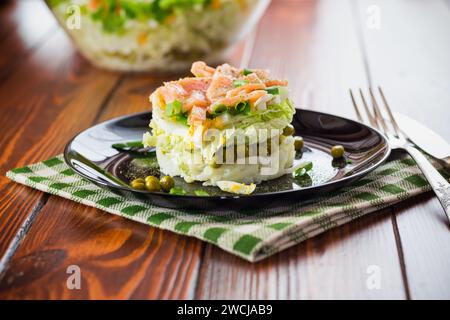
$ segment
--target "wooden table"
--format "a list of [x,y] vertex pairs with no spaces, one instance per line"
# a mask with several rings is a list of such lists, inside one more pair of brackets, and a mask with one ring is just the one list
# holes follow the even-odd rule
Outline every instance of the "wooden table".
[[[42,160],[62,152],[64,145],[74,134],[98,122],[118,116],[148,109],[147,96],[165,77],[113,73],[96,69],[82,58],[41,1],[3,1],[0,10],[0,174],[0,271],[4,273],[0,285],[0,299],[80,298],[105,299],[192,299],[240,298],[319,299],[375,298],[392,299],[450,298],[450,229],[437,199],[428,193],[325,233],[255,264],[248,263],[204,242],[137,223],[11,182],[4,175],[8,169]],[[294,101],[299,106],[354,117],[347,89],[382,85],[394,109],[413,116],[433,128],[445,138],[450,139],[450,1],[363,0],[359,1],[297,1],[279,0],[273,2],[254,33],[237,50],[230,62],[234,64],[248,63],[250,67],[266,67],[280,77],[289,79]],[[82,290],[70,290],[66,288],[67,268],[70,264],[81,267]],[[368,286],[374,271],[381,276],[379,289]],[[381,25],[372,25],[373,10],[380,10]]]

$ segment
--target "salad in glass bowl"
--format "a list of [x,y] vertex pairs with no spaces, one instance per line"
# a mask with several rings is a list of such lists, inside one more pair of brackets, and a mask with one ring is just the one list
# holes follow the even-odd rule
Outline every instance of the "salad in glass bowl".
[[230,48],[251,30],[262,15],[271,0],[45,0],[60,23],[75,42],[82,54],[96,66],[112,70],[129,71],[153,71],[174,72],[188,69],[192,62],[201,59],[213,65],[224,59]]

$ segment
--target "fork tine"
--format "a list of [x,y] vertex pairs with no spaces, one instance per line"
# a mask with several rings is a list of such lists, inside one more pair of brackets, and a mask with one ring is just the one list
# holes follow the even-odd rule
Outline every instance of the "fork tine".
[[349,92],[351,97],[352,103],[354,107],[357,117],[360,122],[364,122],[362,117],[360,113],[357,105],[353,94],[351,89],[349,89]]
[[388,103],[380,86],[378,86],[378,89],[381,97],[383,101],[384,106],[387,111],[389,117],[395,132],[396,136],[399,137],[400,135],[400,130],[398,125],[391,111],[391,109]]
[[360,87],[359,91],[363,105],[370,123],[370,125],[374,127],[378,127],[378,123],[374,120],[373,116],[372,116],[365,99],[363,93]]
[[376,100],[371,87],[369,87],[369,91],[371,98],[372,104],[374,111],[375,117],[379,123],[381,123],[384,133],[387,134],[388,132],[388,128],[383,117],[381,113],[381,111]]

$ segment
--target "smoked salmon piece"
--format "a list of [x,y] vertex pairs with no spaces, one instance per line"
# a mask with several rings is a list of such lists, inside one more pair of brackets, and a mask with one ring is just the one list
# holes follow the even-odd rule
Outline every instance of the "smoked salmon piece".
[[197,77],[212,77],[215,71],[215,69],[206,65],[203,61],[196,61],[198,62],[194,62],[191,68],[191,73],[195,75]]
[[212,100],[217,99],[221,97],[226,95],[227,91],[228,91],[234,88],[233,81],[233,79],[229,76],[218,73],[213,76],[211,83],[211,84],[207,90],[206,94],[208,98],[208,99]]
[[263,83],[267,86],[265,87],[278,86],[286,86],[288,85],[288,81],[286,80],[281,80],[269,79],[271,80],[267,80]]
[[206,119],[206,110],[207,109],[196,106],[195,105],[192,109],[188,119],[188,123],[190,124],[199,123],[199,124],[203,123]]
[[232,97],[238,95],[241,91],[249,93],[250,92],[256,90],[261,90],[266,88],[266,86],[262,83],[249,83],[233,89],[228,91],[226,94],[226,97]]

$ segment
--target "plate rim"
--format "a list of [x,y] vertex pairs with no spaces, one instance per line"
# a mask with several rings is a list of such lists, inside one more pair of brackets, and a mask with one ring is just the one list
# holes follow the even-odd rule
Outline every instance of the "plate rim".
[[371,126],[355,120],[333,114],[308,109],[296,108],[296,110],[302,110],[315,113],[320,115],[329,116],[352,122],[374,131],[384,140],[386,147],[386,153],[378,162],[367,168],[359,172],[335,181],[329,181],[318,185],[302,188],[295,190],[284,190],[273,192],[268,192],[245,195],[236,194],[224,195],[203,196],[187,195],[178,195],[161,192],[152,192],[144,190],[139,190],[118,185],[110,184],[107,182],[94,179],[76,168],[69,159],[69,155],[73,141],[79,136],[85,132],[97,126],[104,126],[110,123],[133,117],[137,117],[150,114],[153,112],[147,111],[133,113],[113,118],[94,125],[79,132],[70,139],[65,145],[63,155],[65,163],[78,174],[84,178],[103,187],[119,189],[123,191],[136,193],[144,195],[148,195],[163,196],[175,199],[179,198],[184,199],[195,198],[193,199],[216,200],[230,200],[244,198],[254,198],[280,195],[301,193],[306,191],[339,183],[344,183],[349,180],[361,178],[377,168],[384,163],[391,154],[392,149],[386,136],[379,130]]

